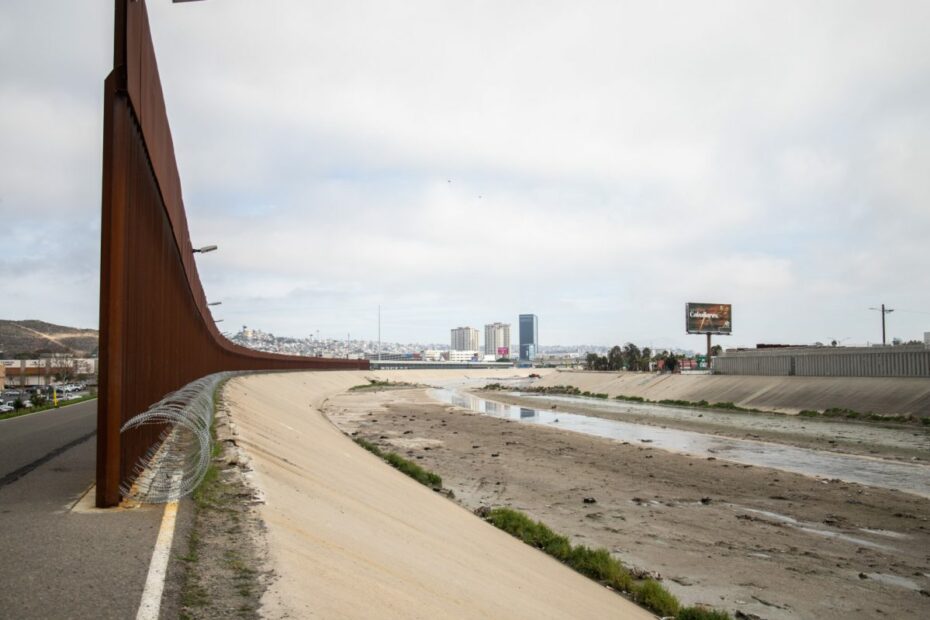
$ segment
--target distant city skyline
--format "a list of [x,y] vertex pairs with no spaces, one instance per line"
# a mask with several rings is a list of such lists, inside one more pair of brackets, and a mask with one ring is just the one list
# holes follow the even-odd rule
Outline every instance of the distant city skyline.
[[[930,327],[930,207],[930,114],[929,3],[762,2],[533,4],[427,2],[334,4],[280,0],[268,8],[234,2],[147,3],[193,242],[220,248],[196,258],[204,289],[223,325],[259,324],[274,333],[377,337],[379,303],[383,340],[448,342],[451,326],[516,321],[528,309],[541,318],[547,343],[597,343],[702,349],[704,338],[685,334],[685,302],[731,303],[735,317],[733,336],[714,339],[725,348],[767,342],[798,344],[881,342],[881,317],[869,308],[887,304],[887,339],[921,340]],[[0,270],[4,271],[3,317],[96,328],[98,318],[103,87],[112,63],[113,3],[109,0],[52,3],[12,0],[0,4],[0,24],[12,24],[0,39],[4,79],[0,88],[0,218],[4,223]]]

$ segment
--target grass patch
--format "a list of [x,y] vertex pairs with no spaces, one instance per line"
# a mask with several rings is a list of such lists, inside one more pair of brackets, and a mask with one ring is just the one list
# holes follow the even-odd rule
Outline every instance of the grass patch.
[[29,407],[5,413],[0,413],[0,420],[15,418],[21,416],[48,410],[53,409],[59,409],[98,398],[96,394],[90,394],[79,398],[66,401],[60,401],[57,407],[50,401],[42,405],[33,407]]
[[680,604],[677,598],[656,581],[651,579],[647,579],[634,588],[634,597],[637,602],[661,616],[673,616],[677,615],[680,609]]
[[627,594],[636,602],[660,616],[675,616],[677,620],[731,620],[727,613],[695,607],[682,608],[677,598],[656,581],[651,579],[636,581],[627,569],[604,548],[592,549],[583,545],[572,545],[567,537],[556,533],[543,523],[532,519],[519,511],[503,507],[491,509],[481,509],[477,513],[493,525],[562,562],[582,574],[616,590]]
[[676,616],[676,620],[731,620],[731,616],[727,613],[701,607],[691,606],[693,607],[682,608]]
[[[627,593],[632,599],[648,609],[662,616],[674,616],[681,610],[678,600],[659,583],[650,579],[638,582],[632,577],[629,571],[604,548],[592,549],[583,545],[572,545],[566,537],[556,533],[543,523],[533,520],[521,512],[508,508],[495,508],[483,512],[482,516],[493,525],[564,563],[580,573],[616,590]],[[724,614],[718,617],[729,619],[728,615]]]
[[235,616],[256,619],[260,596],[264,587],[258,567],[259,557],[249,538],[247,523],[250,508],[242,501],[248,490],[235,475],[231,478],[222,471],[224,445],[217,441],[216,416],[221,406],[220,395],[226,382],[220,382],[214,393],[214,422],[211,426],[211,461],[204,477],[191,495],[193,504],[194,522],[189,535],[187,554],[179,558],[183,562],[178,617],[184,620]]
[[840,418],[851,420],[860,420],[887,423],[912,424],[930,425],[930,418],[911,415],[895,415],[877,414],[872,412],[864,413],[852,409],[832,407],[826,409],[822,412],[815,410],[802,410],[797,414],[802,417],[815,417],[831,419]]
[[375,445],[361,438],[354,438],[355,442],[359,445],[375,455],[381,458],[396,469],[424,485],[436,489],[442,488],[442,479],[439,475],[427,470],[415,463],[406,459],[395,453],[382,451]]
[[357,391],[370,390],[374,391],[382,389],[412,387],[416,387],[416,384],[405,382],[400,382],[384,381],[373,379],[368,379],[368,383],[350,387],[348,391]]

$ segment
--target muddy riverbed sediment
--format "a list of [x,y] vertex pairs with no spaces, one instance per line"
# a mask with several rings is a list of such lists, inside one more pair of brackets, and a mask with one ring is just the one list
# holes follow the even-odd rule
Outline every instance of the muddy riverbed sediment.
[[[720,458],[688,456],[653,448],[648,444],[617,441],[481,415],[432,400],[424,389],[347,393],[329,400],[324,411],[343,432],[352,433],[403,455],[440,474],[459,502],[471,509],[483,505],[516,507],[579,543],[608,548],[627,565],[660,573],[666,585],[685,603],[706,603],[733,613],[737,610],[763,618],[923,618],[930,614],[930,500],[912,494],[733,463]],[[893,458],[912,459],[911,447],[891,447]]]

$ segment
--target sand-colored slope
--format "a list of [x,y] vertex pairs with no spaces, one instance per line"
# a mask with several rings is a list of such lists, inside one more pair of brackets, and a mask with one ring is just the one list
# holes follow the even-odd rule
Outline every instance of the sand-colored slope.
[[[651,614],[484,522],[457,505],[404,476],[360,448],[334,428],[315,408],[327,397],[359,383],[372,372],[327,372],[250,376],[232,380],[224,392],[243,447],[252,458],[256,483],[268,499],[260,510],[267,527],[271,561],[277,577],[262,601],[265,617],[310,618],[655,618]],[[397,378],[424,380],[405,372]]]

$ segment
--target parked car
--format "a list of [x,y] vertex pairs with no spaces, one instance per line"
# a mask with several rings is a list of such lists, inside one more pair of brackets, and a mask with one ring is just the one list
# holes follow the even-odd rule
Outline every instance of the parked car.
[[10,405],[4,404],[0,404],[0,413],[6,413],[14,411],[14,407]]

